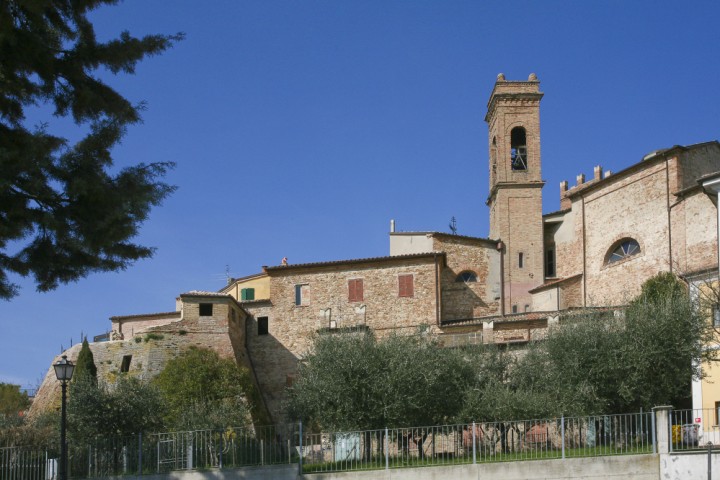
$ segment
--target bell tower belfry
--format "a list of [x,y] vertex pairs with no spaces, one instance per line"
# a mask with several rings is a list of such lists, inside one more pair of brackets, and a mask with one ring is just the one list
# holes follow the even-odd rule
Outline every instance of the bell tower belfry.
[[539,91],[539,82],[535,74],[531,74],[527,81],[507,81],[503,74],[499,74],[488,103],[488,111],[485,119],[489,129],[489,172],[490,186],[487,204],[490,208],[490,238],[501,240],[503,257],[503,313],[523,313],[532,309],[532,297],[529,290],[542,284],[544,279],[543,250],[542,193],[543,183],[541,173],[539,106],[544,93]]

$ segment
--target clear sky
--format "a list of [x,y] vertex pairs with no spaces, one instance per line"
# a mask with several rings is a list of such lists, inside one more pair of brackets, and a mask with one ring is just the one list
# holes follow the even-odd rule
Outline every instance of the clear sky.
[[[110,329],[109,316],[172,311],[177,294],[191,290],[219,290],[225,283],[226,264],[234,277],[258,273],[263,265],[277,265],[285,255],[293,263],[388,255],[390,218],[401,231],[446,231],[453,215],[461,235],[488,237],[488,149],[485,116],[488,97],[500,71],[510,80],[524,80],[534,71],[542,84],[541,130],[545,213],[559,208],[559,181],[567,179],[572,186],[579,172],[591,178],[594,164],[617,171],[639,161],[646,153],[661,148],[720,139],[720,1],[633,1],[250,1],[128,0],[118,6],[100,9],[93,16],[100,38],[111,38],[126,29],[134,34],[186,32],[187,39],[162,55],[140,63],[136,75],[114,78],[110,83],[133,102],[148,101],[143,124],[132,128],[115,153],[117,167],[141,162],[174,161],[178,166],[166,179],[180,188],[144,224],[138,242],[158,248],[155,256],[122,272],[97,274],[49,293],[37,294],[32,283],[19,277],[21,296],[0,305],[0,380],[35,387],[61,348]],[[51,130],[66,127],[57,119],[47,118]]]

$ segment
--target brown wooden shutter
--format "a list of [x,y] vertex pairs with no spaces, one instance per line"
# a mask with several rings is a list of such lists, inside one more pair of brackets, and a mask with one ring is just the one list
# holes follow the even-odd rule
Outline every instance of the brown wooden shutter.
[[399,287],[399,297],[413,297],[414,295],[413,274],[408,274],[404,275],[398,275]]
[[354,302],[363,301],[363,279],[353,279],[348,281],[349,301]]

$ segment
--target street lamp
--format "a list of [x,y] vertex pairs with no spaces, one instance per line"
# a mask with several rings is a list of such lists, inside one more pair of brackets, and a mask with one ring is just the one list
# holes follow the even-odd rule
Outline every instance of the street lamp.
[[75,366],[71,361],[67,360],[67,356],[63,355],[61,360],[57,363],[53,365],[57,379],[61,382],[62,387],[61,414],[61,431],[60,436],[61,448],[61,452],[59,474],[59,480],[67,480],[67,455],[66,432],[66,392],[67,382],[71,380]]

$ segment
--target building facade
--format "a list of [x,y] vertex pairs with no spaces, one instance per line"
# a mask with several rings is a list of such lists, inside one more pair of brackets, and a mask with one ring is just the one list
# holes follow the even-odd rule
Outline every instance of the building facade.
[[[655,151],[615,174],[596,166],[590,180],[578,174],[576,185],[560,184],[560,211],[542,214],[543,189],[540,132],[540,82],[533,73],[526,81],[510,81],[500,74],[492,90],[485,119],[488,125],[489,238],[478,238],[435,232],[396,232],[391,226],[389,255],[383,257],[261,267],[262,272],[232,281],[218,292],[191,292],[178,296],[176,312],[112,317],[112,342],[92,344],[94,355],[104,359],[98,369],[147,376],[156,374],[163,360],[191,344],[207,345],[251,370],[273,420],[281,421],[285,388],[292,384],[300,360],[318,334],[364,329],[381,336],[394,332],[410,335],[421,331],[437,336],[445,344],[476,342],[495,343],[521,343],[541,338],[548,326],[573,309],[621,306],[638,293],[643,282],[659,272],[671,271],[686,279],[718,279],[718,186],[720,182],[720,144],[716,141]],[[162,332],[166,341],[155,340],[155,348],[167,354],[127,353],[138,345],[131,340],[151,332]],[[708,398],[697,403],[714,405],[720,395],[707,384]],[[123,360],[128,355],[143,357],[123,369]],[[703,383],[693,387],[700,395]]]

